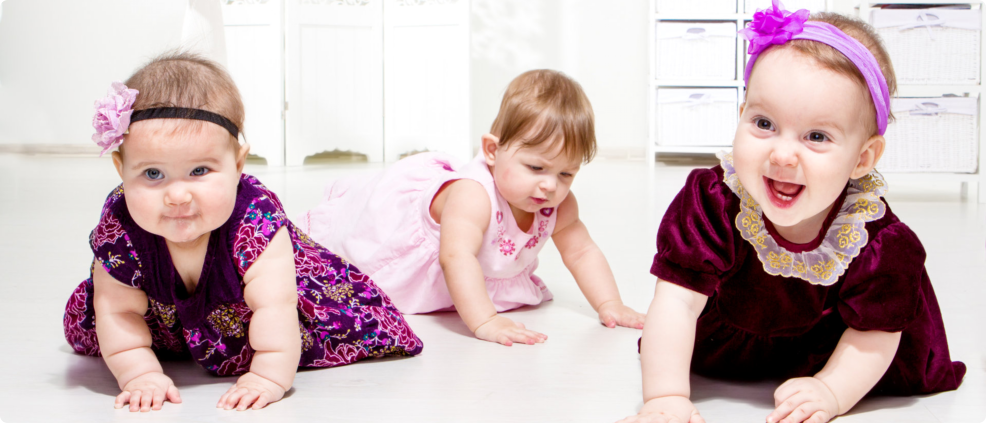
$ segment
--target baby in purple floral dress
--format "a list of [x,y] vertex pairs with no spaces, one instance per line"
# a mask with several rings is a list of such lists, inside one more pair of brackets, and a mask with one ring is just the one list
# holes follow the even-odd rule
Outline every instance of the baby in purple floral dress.
[[123,181],[109,196],[89,240],[95,257],[90,276],[70,296],[63,321],[67,341],[78,353],[103,357],[123,392],[116,397],[117,409],[129,403],[131,411],[159,409],[164,401],[182,401],[171,379],[165,376],[157,357],[190,357],[215,375],[241,375],[216,406],[224,409],[257,409],[280,399],[291,386],[298,367],[333,367],[369,357],[419,354],[423,345],[387,296],[363,273],[298,230],[286,217],[279,199],[255,178],[241,173],[250,146],[237,143],[245,109],[229,75],[215,64],[192,55],[180,54],[157,58],[123,84],[115,83],[108,97],[97,103],[94,141],[113,154],[113,161]]

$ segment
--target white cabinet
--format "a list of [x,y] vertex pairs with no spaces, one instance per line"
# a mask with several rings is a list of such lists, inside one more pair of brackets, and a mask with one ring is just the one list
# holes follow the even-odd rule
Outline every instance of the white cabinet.
[[[877,169],[885,173],[890,183],[911,179],[934,182],[940,185],[961,183],[963,194],[968,193],[970,186],[977,186],[978,202],[986,202],[986,182],[982,166],[986,161],[986,152],[981,143],[986,136],[982,125],[984,114],[981,104],[983,75],[982,58],[985,51],[982,36],[982,1],[958,2],[937,0],[864,1],[859,4],[859,17],[873,25],[883,40],[896,72],[899,90],[891,108],[898,121],[888,126],[886,152]],[[949,5],[943,9],[935,5]]]
[[[688,1],[657,0],[651,3],[649,53],[652,58],[650,76],[648,117],[649,125],[648,156],[665,153],[710,154],[730,148],[738,119],[738,103],[742,101],[745,84],[742,78],[747,59],[746,42],[736,34],[751,20],[757,8],[770,7],[770,0],[738,0]],[[831,9],[830,0],[790,0],[783,3],[790,10],[807,8],[813,12]],[[669,128],[677,119],[686,119],[693,124],[700,123],[700,127],[689,134],[677,128]]]
[[465,0],[223,0],[230,70],[242,90],[247,109],[246,131],[255,151],[273,165],[301,165],[307,155],[335,151],[365,154],[370,161],[394,161],[414,151],[444,151],[467,160],[471,155],[469,135],[469,2]]

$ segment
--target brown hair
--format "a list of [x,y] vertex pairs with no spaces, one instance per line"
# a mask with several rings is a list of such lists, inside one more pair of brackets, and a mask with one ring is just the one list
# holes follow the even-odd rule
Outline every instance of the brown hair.
[[561,72],[543,69],[528,71],[515,78],[509,85],[503,97],[499,111],[491,129],[491,134],[498,137],[500,146],[506,146],[516,138],[520,140],[525,147],[535,146],[553,138],[557,134],[562,135],[563,151],[570,157],[580,157],[583,163],[591,161],[596,151],[596,142],[594,128],[594,117],[590,102],[579,84]]
[[[869,50],[876,60],[887,83],[889,96],[894,96],[896,92],[896,76],[889,55],[886,51],[879,36],[870,25],[860,20],[835,13],[822,12],[811,15],[809,20],[827,23],[834,26],[849,36],[858,41]],[[867,96],[873,103],[865,78],[857,67],[844,55],[834,48],[824,43],[808,40],[793,40],[788,44],[797,51],[814,59],[825,68],[849,77],[863,88]],[[872,133],[876,135],[878,131],[875,120],[866,124],[872,127]],[[893,121],[893,116],[891,112],[887,121]]]
[[[162,107],[177,107],[201,109],[219,114],[233,122],[242,134],[245,116],[244,106],[238,90],[230,75],[218,64],[193,53],[183,52],[168,52],[154,59],[134,73],[125,83],[127,87],[139,91],[133,106],[134,110]],[[231,141],[235,152],[239,152],[239,141],[230,135]],[[200,125],[208,122],[194,120],[187,125]],[[199,126],[188,126],[189,130]]]

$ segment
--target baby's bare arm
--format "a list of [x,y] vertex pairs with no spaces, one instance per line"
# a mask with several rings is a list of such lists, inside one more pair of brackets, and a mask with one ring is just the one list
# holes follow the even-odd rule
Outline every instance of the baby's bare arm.
[[547,336],[526,329],[520,324],[498,315],[486,289],[485,278],[477,257],[491,217],[491,203],[485,188],[476,181],[463,179],[454,182],[447,188],[448,194],[441,211],[439,259],[451,299],[464,323],[478,338],[507,345],[517,342],[531,344],[544,341]]
[[623,305],[613,273],[604,255],[590,236],[586,227],[579,218],[578,204],[573,193],[569,194],[557,208],[558,215],[552,238],[561,255],[563,261],[572,274],[585,297],[600,316],[600,320],[609,327],[617,325],[639,328],[643,328],[644,316]]
[[97,261],[93,266],[94,297],[93,302],[96,319],[96,331],[101,353],[107,365],[117,380],[121,389],[135,377],[151,372],[163,373],[162,367],[151,349],[152,337],[143,317],[147,310],[148,298],[142,290],[124,285],[113,278]]
[[240,377],[237,382],[220,400],[216,407],[231,409],[262,408],[268,403],[280,400],[293,383],[301,356],[301,338],[297,306],[298,298],[294,254],[289,231],[284,225],[278,231],[263,252],[244,275],[244,300],[253,313],[248,332],[251,347],[256,351],[252,359],[249,373]]
[[649,309],[641,341],[640,357],[642,370],[644,406],[641,410],[637,421],[660,421],[660,417],[676,416],[682,422],[701,421],[690,401],[689,373],[694,344],[697,320],[707,301],[707,296],[669,282],[659,280],[655,289],[654,298]]
[[96,329],[99,346],[105,362],[115,377],[122,392],[117,397],[115,403],[117,409],[128,403],[131,411],[146,411],[160,409],[165,399],[177,403],[181,402],[178,392],[170,378],[164,375],[162,367],[151,349],[152,337],[143,317],[147,310],[147,296],[142,290],[127,286],[117,281],[102,268],[98,262],[94,262],[93,269],[94,295],[93,301],[96,320]]

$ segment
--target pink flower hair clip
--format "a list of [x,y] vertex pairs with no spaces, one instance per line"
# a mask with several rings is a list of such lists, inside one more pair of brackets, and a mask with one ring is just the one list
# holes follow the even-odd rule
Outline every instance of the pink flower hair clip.
[[805,23],[808,19],[810,12],[806,9],[802,9],[795,12],[784,10],[783,4],[778,0],[772,0],[772,8],[759,10],[754,14],[753,21],[745,28],[738,32],[749,41],[748,54],[758,54],[771,45],[782,45],[803,31]]
[[119,82],[113,82],[105,97],[96,101],[95,106],[96,112],[93,119],[93,126],[96,132],[92,137],[93,141],[103,149],[100,156],[122,144],[124,136],[127,133],[133,111],[133,107],[138,91],[130,88]]

